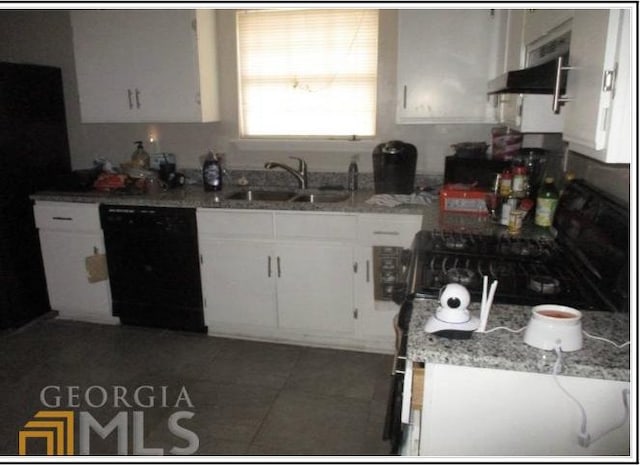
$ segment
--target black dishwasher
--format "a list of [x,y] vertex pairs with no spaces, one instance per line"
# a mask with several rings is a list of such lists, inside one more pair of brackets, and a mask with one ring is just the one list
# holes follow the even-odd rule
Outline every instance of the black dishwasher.
[[118,316],[123,324],[157,327],[206,333],[207,329],[204,323],[195,209],[184,208],[108,205],[101,204],[100,215],[104,235],[114,316]]

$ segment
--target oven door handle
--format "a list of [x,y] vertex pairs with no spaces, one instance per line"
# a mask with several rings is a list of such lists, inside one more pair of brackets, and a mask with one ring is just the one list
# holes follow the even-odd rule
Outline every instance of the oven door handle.
[[410,422],[411,405],[413,373],[412,363],[405,363],[404,379],[403,386],[402,398],[401,417],[401,422],[405,424],[409,424]]

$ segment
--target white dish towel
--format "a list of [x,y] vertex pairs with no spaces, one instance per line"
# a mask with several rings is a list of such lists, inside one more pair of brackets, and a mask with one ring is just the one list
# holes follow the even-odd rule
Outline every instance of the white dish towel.
[[376,194],[369,198],[365,203],[369,204],[389,207],[393,207],[404,204],[429,205],[432,201],[433,195],[425,192],[414,194]]

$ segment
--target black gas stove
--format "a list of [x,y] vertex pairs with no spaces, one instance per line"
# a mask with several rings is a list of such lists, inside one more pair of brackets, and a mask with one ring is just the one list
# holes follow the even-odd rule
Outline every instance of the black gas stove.
[[402,412],[408,328],[415,299],[438,299],[441,287],[449,283],[461,283],[471,292],[472,301],[480,302],[483,276],[488,276],[489,281],[498,280],[494,303],[514,304],[529,306],[546,303],[565,305],[582,310],[629,312],[630,269],[629,250],[629,209],[614,199],[583,181],[575,180],[567,186],[560,199],[555,215],[551,236],[539,233],[534,239],[524,236],[510,236],[503,230],[497,235],[479,235],[446,230],[420,231],[414,238],[407,270],[406,284],[398,286],[393,299],[401,305],[396,321],[398,338],[385,424],[384,438],[391,441],[391,453],[397,453],[406,435],[401,417]]
[[470,291],[473,301],[480,302],[483,276],[488,276],[489,281],[499,280],[494,302],[510,304],[531,305],[550,303],[571,306],[582,310],[629,311],[629,217],[627,208],[607,195],[582,181],[575,181],[568,186],[559,203],[554,222],[553,237],[529,238],[509,235],[505,232],[493,236],[437,230],[419,232],[414,239],[408,279],[408,297],[437,299],[441,288],[448,283],[461,283]]

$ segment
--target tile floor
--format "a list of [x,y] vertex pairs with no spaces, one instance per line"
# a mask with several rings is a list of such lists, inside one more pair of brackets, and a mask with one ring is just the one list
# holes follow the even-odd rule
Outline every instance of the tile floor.
[[[39,397],[44,386],[79,386],[81,406],[75,411],[88,411],[103,427],[118,411],[144,411],[144,448],[162,448],[166,454],[173,447],[185,447],[188,443],[168,429],[168,418],[175,410],[191,410],[196,415],[179,423],[199,437],[198,455],[301,455],[362,456],[387,454],[389,446],[382,438],[392,356],[217,338],[204,335],[138,327],[100,325],[43,318],[17,330],[0,331],[0,455],[17,455],[18,432],[37,411],[45,409]],[[102,386],[110,395],[113,384],[128,389],[125,399],[134,404],[132,393],[137,386],[152,385],[157,399],[155,408],[114,408],[111,394],[106,407],[94,408],[87,404],[83,394],[89,386]],[[91,455],[113,455],[117,453],[116,432],[103,439],[92,432],[90,438]],[[172,409],[182,386],[186,388],[192,408],[183,399],[177,409]],[[92,387],[90,402],[97,405],[102,399],[102,391]],[[167,407],[160,407],[161,386],[166,386]],[[141,391],[141,402],[149,402],[148,391]],[[132,454],[133,440],[128,439],[128,452]],[[134,429],[131,414],[128,418],[129,429]],[[63,396],[61,408],[66,406],[67,396]]]

